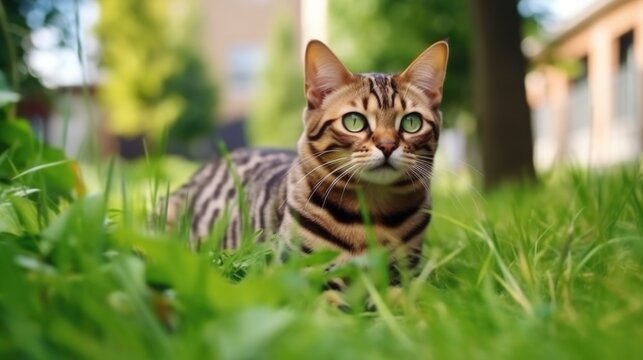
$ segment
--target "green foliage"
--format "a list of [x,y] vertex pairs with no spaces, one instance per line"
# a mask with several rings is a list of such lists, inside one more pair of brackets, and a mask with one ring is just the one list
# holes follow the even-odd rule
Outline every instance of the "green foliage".
[[[47,207],[50,201],[55,204],[62,199],[71,199],[71,192],[78,183],[79,177],[75,170],[75,165],[67,161],[64,153],[41,142],[34,134],[28,121],[22,119],[14,118],[12,114],[2,110],[13,105],[19,98],[6,84],[2,84],[3,75],[0,70],[0,96],[4,95],[4,102],[0,102],[0,194],[3,185],[23,187],[18,192],[26,196],[38,192],[38,197],[44,200]],[[11,192],[5,196],[13,196]]]
[[[21,183],[25,186],[42,188],[46,195],[55,201],[61,198],[70,198],[70,193],[76,184],[77,177],[73,164],[66,162],[66,158],[63,152],[47,145],[34,138],[30,125],[26,120],[19,119],[11,121],[0,121],[0,183]],[[47,166],[54,163],[54,166]]]
[[[17,0],[9,0],[5,3],[0,3],[0,58],[0,72],[6,72],[11,79],[12,87],[18,87],[18,72],[16,68],[18,58],[23,53],[16,54],[17,51],[21,51],[22,47],[16,47],[15,43],[22,39],[10,31],[11,25],[16,26],[25,27],[25,18],[19,14],[19,4]],[[7,83],[3,74],[3,84]]]
[[180,51],[182,55],[182,70],[170,76],[165,87],[165,92],[169,94],[181,94],[184,100],[185,105],[175,121],[170,128],[169,137],[172,141],[187,144],[195,138],[209,135],[213,129],[214,117],[214,107],[217,97],[216,89],[208,80],[209,74],[202,60],[194,50],[187,48]]
[[[14,90],[28,90],[41,89],[42,85],[30,74],[24,63],[25,54],[28,48],[30,31],[29,27],[27,26],[25,12],[32,4],[28,4],[19,0],[4,0],[0,6],[0,71],[4,72]],[[51,18],[51,12],[47,12],[43,18]]]
[[291,20],[287,18],[281,18],[276,24],[270,43],[269,57],[263,79],[259,99],[253,107],[248,124],[248,134],[251,142],[256,145],[285,146],[293,148],[303,129],[302,120],[302,113],[305,103],[303,92],[303,71],[300,64],[297,40],[294,34],[294,27]]
[[449,39],[450,53],[443,108],[447,117],[456,114],[449,109],[471,110],[470,61],[469,47],[471,24],[468,14],[469,2],[462,0],[440,0],[436,1],[408,0],[397,1],[389,0],[366,0],[354,2],[330,0],[330,32],[332,48],[351,70],[359,72],[398,72],[403,70],[427,47],[438,40]]
[[165,129],[178,120],[179,124],[173,125],[177,138],[186,142],[210,129],[214,111],[214,90],[196,51],[192,50],[195,27],[191,26],[194,1],[162,0],[106,0],[101,2],[101,18],[98,30],[102,46],[103,63],[108,72],[107,80],[101,92],[101,98],[108,108],[110,129],[117,134],[127,136],[145,135],[154,140],[158,140]]
[[[50,95],[26,64],[26,54],[32,45],[30,37],[32,31],[39,28],[50,27],[56,27],[54,19],[59,19],[58,13],[54,10],[55,6],[51,3],[47,4],[37,1],[28,2],[17,0],[5,0],[0,5],[0,118],[13,118],[16,111],[16,103],[23,98],[31,98],[48,103]],[[27,17],[34,8],[37,8],[42,16],[39,23],[32,18],[31,27],[27,26]]]

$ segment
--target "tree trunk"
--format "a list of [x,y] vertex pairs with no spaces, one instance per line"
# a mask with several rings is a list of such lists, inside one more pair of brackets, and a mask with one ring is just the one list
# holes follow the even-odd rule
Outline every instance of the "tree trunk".
[[535,174],[533,163],[533,145],[529,107],[527,103],[524,82],[526,67],[526,60],[521,51],[521,19],[517,9],[517,1],[507,0],[472,0],[473,38],[474,102],[481,140],[485,189],[492,188],[508,180],[535,179]]

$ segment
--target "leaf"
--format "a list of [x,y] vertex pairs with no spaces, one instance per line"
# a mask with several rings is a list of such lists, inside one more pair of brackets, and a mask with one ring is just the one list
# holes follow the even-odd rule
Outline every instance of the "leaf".
[[8,154],[8,161],[2,161],[0,164],[0,179],[7,179],[11,177],[15,174],[14,165],[17,169],[28,165],[34,159],[36,152],[36,144],[30,124],[23,119],[13,121],[9,121],[0,122],[0,152]]
[[67,162],[69,163],[61,166],[48,167],[42,170],[43,179],[48,195],[55,199],[59,197],[70,198],[72,190],[76,189],[79,196],[84,190],[84,185],[76,162],[68,160],[64,152],[59,149],[44,145],[42,152],[42,163]]
[[74,176],[74,187],[76,192],[78,196],[84,196],[86,193],[86,188],[85,184],[83,180],[81,169],[77,161],[71,161],[70,166]]
[[67,158],[62,151],[39,142],[35,139],[30,125],[25,119],[8,122],[0,122],[0,179],[8,181],[14,181],[38,172],[38,177],[22,180],[22,185],[33,188],[40,188],[47,196],[55,201],[62,197],[67,199],[71,198],[74,188],[79,195],[84,195],[85,187],[77,165]]
[[34,194],[40,192],[40,189],[34,188],[30,188],[20,187],[15,189],[7,191],[7,194],[14,196],[22,197],[26,197],[32,194]]
[[65,242],[70,243],[69,239],[74,236],[79,236],[88,247],[97,247],[100,238],[104,235],[103,231],[104,217],[104,202],[101,196],[96,195],[84,197],[75,202],[58,216],[54,218],[42,232],[43,241],[40,245],[41,252],[47,254],[55,247],[57,243]]
[[25,231],[29,233],[34,234],[38,233],[40,230],[38,219],[38,213],[36,205],[33,201],[25,198],[14,196],[10,196],[9,200],[21,224]]
[[262,307],[257,307],[246,310],[227,318],[223,325],[211,323],[205,328],[205,333],[208,339],[213,339],[210,343],[213,348],[222,358],[237,359],[243,359],[262,358],[263,353],[275,339],[282,335],[296,319],[295,313],[289,310],[274,310]]
[[21,226],[20,221],[13,207],[8,201],[4,203],[0,203],[0,233],[7,233],[15,235],[22,235],[23,231]]
[[62,161],[57,161],[52,163],[48,163],[36,166],[26,170],[15,176],[11,179],[12,181],[29,174],[46,169],[64,164],[71,162],[71,160],[60,160]]

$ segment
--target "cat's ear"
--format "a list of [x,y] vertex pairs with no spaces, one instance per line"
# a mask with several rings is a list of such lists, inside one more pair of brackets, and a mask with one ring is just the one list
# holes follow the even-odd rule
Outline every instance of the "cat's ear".
[[405,81],[407,81],[419,88],[428,96],[432,104],[436,106],[440,104],[442,98],[443,84],[446,75],[449,47],[447,41],[440,41],[432,45],[416,58],[399,76]]
[[345,84],[349,83],[353,76],[326,45],[317,40],[312,40],[307,44],[305,55],[305,93],[307,100],[309,109],[314,109],[319,107],[326,96]]

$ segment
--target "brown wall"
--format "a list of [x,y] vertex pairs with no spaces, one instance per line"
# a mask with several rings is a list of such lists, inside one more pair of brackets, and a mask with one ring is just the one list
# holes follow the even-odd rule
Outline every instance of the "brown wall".
[[[289,17],[295,27],[296,34],[300,34],[300,0],[201,0],[202,42],[205,56],[209,60],[211,71],[222,92],[220,102],[220,114],[223,121],[246,115],[254,97],[253,86],[249,88],[235,86],[232,73],[241,66],[237,56],[232,53],[255,52],[266,61],[268,54],[268,44],[271,31],[280,17]],[[256,85],[258,80],[254,77],[251,81]]]
[[[535,112],[544,108],[548,109],[549,118],[540,118],[536,121],[549,121],[547,125],[552,131],[549,139],[541,139],[541,149],[536,149],[537,162],[542,167],[548,167],[552,162],[569,160],[596,165],[606,165],[640,156],[643,140],[643,121],[641,117],[643,106],[639,111],[638,127],[634,136],[615,122],[615,82],[618,65],[618,38],[633,29],[635,58],[638,70],[639,97],[643,86],[643,0],[611,0],[603,3],[602,7],[595,9],[582,20],[572,26],[551,44],[549,59],[559,66],[542,65],[536,70],[542,81],[536,86],[531,86],[527,81],[532,107]],[[579,60],[586,55],[588,59],[587,70],[590,91],[591,115],[591,127],[586,136],[575,134],[570,127],[570,112],[575,110],[570,107],[570,90],[572,83],[570,72],[559,65]],[[638,155],[632,146],[629,142],[638,142]],[[555,150],[543,148],[554,146]]]

